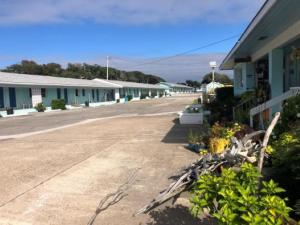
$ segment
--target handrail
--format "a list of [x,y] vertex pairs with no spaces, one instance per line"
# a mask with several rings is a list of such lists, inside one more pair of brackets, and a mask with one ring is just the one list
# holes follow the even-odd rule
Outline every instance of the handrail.
[[300,93],[300,87],[291,87],[290,90],[284,93],[283,94],[273,98],[268,101],[267,101],[262,104],[255,107],[250,110],[250,126],[253,127],[253,118],[255,115],[260,113],[274,106],[278,105],[284,101],[290,98],[295,96]]

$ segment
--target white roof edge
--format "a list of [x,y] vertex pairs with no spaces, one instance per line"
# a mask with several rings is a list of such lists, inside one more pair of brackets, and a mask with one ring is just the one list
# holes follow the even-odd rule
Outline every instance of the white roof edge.
[[117,87],[123,88],[123,86],[121,85],[110,82],[109,81],[111,80],[107,80],[96,78],[92,80],[99,82],[103,82]]
[[272,7],[278,0],[266,0],[266,2],[265,2],[257,13],[246,28],[239,39],[234,46],[227,55],[221,64],[219,68],[222,70],[226,70],[224,68],[224,64],[231,59],[232,56],[236,51],[249,35],[261,20],[269,11]]

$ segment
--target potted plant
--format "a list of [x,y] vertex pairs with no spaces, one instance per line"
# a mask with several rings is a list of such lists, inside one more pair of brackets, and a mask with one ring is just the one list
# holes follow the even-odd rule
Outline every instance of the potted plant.
[[14,113],[14,109],[12,107],[8,107],[7,109],[6,107],[6,111],[7,115],[13,115]]
[[43,112],[47,109],[46,108],[43,104],[44,103],[38,103],[34,108],[39,112]]

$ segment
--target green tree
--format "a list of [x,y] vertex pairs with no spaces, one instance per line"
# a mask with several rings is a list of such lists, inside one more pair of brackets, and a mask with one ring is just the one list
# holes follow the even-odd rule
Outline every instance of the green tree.
[[[233,84],[232,80],[228,77],[229,76],[225,74],[215,73],[215,81],[223,84]],[[207,73],[209,74],[206,74],[203,78],[201,83],[203,84],[207,84],[211,82],[212,82],[212,73]]]
[[[59,64],[55,63],[51,63],[40,65],[33,61],[28,60],[24,60],[19,64],[14,64],[1,71],[5,72],[18,73],[38,75],[45,75],[52,76],[73,78],[84,79],[89,79],[89,80],[97,78],[106,79],[106,68],[96,64],[92,65],[85,63],[69,63],[66,68],[62,68]],[[160,77],[149,74],[145,74],[139,71],[132,71],[128,72],[109,67],[109,79],[115,80],[119,80],[136,82],[154,84],[165,81]]]

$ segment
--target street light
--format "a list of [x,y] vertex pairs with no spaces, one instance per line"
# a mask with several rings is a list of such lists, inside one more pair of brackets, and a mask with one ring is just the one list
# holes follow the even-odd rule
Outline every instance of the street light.
[[213,86],[213,90],[214,92],[214,87],[215,73],[215,69],[217,66],[217,65],[216,61],[210,61],[209,64],[212,70],[212,86],[213,84],[212,88]]

